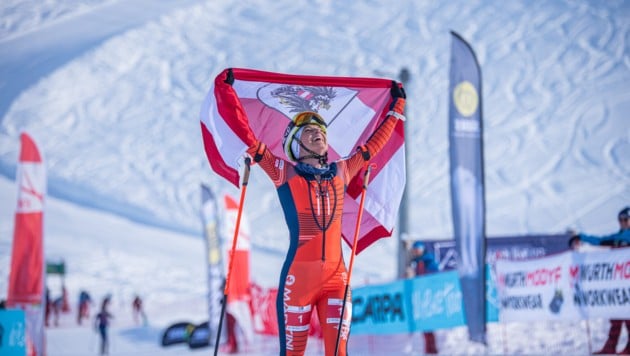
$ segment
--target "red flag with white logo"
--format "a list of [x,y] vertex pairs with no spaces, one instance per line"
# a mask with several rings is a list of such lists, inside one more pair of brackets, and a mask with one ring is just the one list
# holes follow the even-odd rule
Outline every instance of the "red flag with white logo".
[[45,355],[44,330],[44,276],[43,225],[44,200],[46,189],[46,173],[44,163],[36,143],[26,132],[20,135],[21,146],[16,178],[18,188],[12,251],[7,300],[7,307],[23,309],[26,316],[26,328],[28,355]]
[[[392,81],[387,79],[371,78],[309,76],[283,74],[243,69],[234,68],[224,70],[216,78],[203,103],[200,115],[202,136],[207,157],[214,172],[238,186],[239,182],[239,165],[247,148],[257,139],[265,143],[275,155],[286,159],[282,146],[283,133],[291,119],[298,111],[316,111],[326,120],[328,127],[327,133],[329,145],[328,158],[333,161],[353,153],[359,145],[363,145],[385,118],[392,99],[390,92]],[[367,192],[357,248],[357,254],[380,238],[391,236],[397,217],[405,183],[404,134],[403,122],[398,122],[394,133],[381,152],[370,160],[375,166],[371,174],[370,188]],[[342,233],[348,245],[352,246],[364,175],[359,175],[349,183],[344,204]],[[243,131],[243,122],[247,123],[255,134]]]

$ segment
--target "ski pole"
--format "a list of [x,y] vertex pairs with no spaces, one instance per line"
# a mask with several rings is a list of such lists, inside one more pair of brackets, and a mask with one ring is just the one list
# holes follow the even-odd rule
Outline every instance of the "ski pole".
[[245,158],[245,167],[241,190],[241,192],[234,233],[230,255],[230,260],[226,277],[222,302],[222,308],[214,348],[214,356],[217,356],[220,338],[225,312],[232,268],[234,259],[234,253],[236,248],[240,225],[245,195],[247,188],[249,178],[251,159],[248,157]]
[[360,202],[353,243],[350,261],[348,269],[348,275],[343,298],[340,318],[339,322],[334,356],[337,356],[339,345],[345,310],[346,301],[349,290],[355,254],[359,237],[360,226],[368,183],[371,169],[371,165],[366,163],[366,170],[364,174],[363,186],[362,189]]

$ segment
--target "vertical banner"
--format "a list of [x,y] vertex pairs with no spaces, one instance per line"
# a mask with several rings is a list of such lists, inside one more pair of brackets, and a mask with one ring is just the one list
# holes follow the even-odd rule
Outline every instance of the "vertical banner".
[[[222,263],[222,257],[218,233],[219,219],[217,212],[217,202],[213,193],[209,187],[202,185],[202,206],[201,204],[203,229],[206,243],[206,253],[208,269],[208,326],[210,331],[210,335],[216,335],[219,326],[222,307],[221,303],[223,298],[224,275]],[[219,343],[224,343],[226,335],[223,328]],[[214,340],[209,341],[214,343]]]
[[34,140],[27,133],[22,133],[20,137],[21,145],[20,154],[17,168],[16,181],[18,188],[12,251],[7,300],[7,307],[21,309],[25,312],[26,328],[26,338],[28,355],[45,355],[44,328],[44,276],[43,225],[44,198],[46,190],[46,174],[43,159]]
[[225,266],[226,271],[230,263],[230,259],[234,259],[230,273],[230,281],[227,300],[226,311],[234,317],[247,342],[253,342],[254,328],[252,314],[250,307],[251,298],[250,283],[250,228],[247,216],[243,211],[235,249],[232,256],[230,255],[236,224],[239,207],[237,200],[228,195],[224,195],[223,204],[225,215],[225,223],[222,227],[225,229],[223,235],[225,237],[223,247]]
[[486,344],[485,297],[485,215],[482,129],[481,74],[473,49],[457,34],[451,31],[452,37],[449,95],[449,142],[451,201],[454,234],[458,259],[458,268],[462,291],[465,296],[464,309],[470,340]]

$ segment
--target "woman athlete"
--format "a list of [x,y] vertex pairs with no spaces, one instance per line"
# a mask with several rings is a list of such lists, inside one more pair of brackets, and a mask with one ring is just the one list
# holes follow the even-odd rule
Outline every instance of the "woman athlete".
[[[290,246],[281,272],[277,304],[281,355],[303,355],[306,349],[312,311],[316,310],[321,325],[326,356],[332,356],[335,350],[347,277],[347,270],[343,258],[341,242],[342,213],[346,186],[358,174],[368,160],[379,152],[390,138],[398,119],[404,119],[405,94],[397,83],[393,81],[391,92],[393,100],[386,118],[365,144],[349,157],[329,164],[327,157],[328,145],[326,133],[327,126],[324,119],[316,112],[301,112],[294,117],[285,131],[283,146],[287,156],[295,165],[275,156],[263,143],[257,140],[247,151],[271,179],[276,188],[290,234]],[[338,349],[340,355],[346,355],[352,311],[350,294],[347,299]]]

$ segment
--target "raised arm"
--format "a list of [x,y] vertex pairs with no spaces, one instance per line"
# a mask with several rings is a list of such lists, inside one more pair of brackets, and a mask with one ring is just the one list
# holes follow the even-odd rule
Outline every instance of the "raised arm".
[[258,163],[262,169],[266,172],[276,187],[278,187],[286,181],[286,173],[289,163],[282,159],[275,156],[267,147],[263,142],[258,141],[247,149],[247,153],[253,158],[254,162]]
[[630,246],[630,230],[626,229],[612,234],[601,236],[590,235],[582,233],[578,234],[579,239],[584,242],[594,245],[608,246],[612,246],[616,247],[621,246]]
[[385,119],[363,146],[358,147],[356,153],[346,160],[349,176],[351,178],[358,173],[363,166],[364,162],[369,160],[381,151],[391,137],[398,120],[405,120],[404,113],[404,109],[406,101],[406,96],[404,90],[394,81],[392,81],[391,94],[393,99],[390,105],[390,109]]

